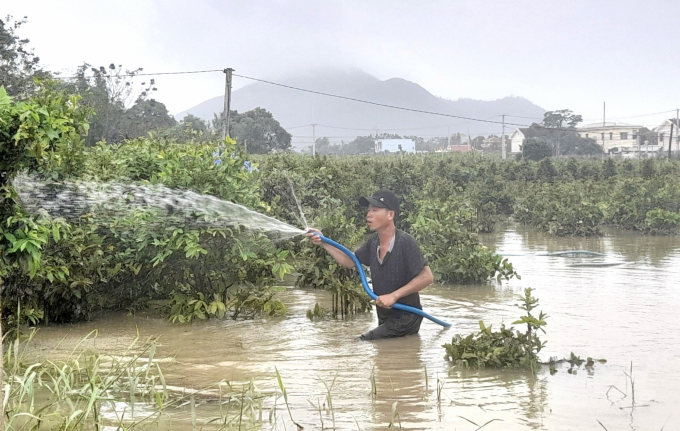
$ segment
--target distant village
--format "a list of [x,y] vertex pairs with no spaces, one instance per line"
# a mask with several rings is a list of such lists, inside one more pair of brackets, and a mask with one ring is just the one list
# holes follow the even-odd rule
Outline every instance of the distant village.
[[[482,140],[468,138],[467,142],[443,145],[433,151],[438,153],[451,152],[458,152],[462,153],[476,151],[492,153],[503,153],[507,157],[518,158],[522,156],[527,140],[543,140],[557,144],[555,155],[574,155],[573,151],[569,153],[559,153],[559,143],[561,139],[568,140],[568,136],[589,139],[600,147],[598,153],[619,158],[645,158],[667,156],[669,149],[672,154],[680,154],[680,137],[678,133],[680,122],[676,119],[667,119],[655,127],[650,129],[640,124],[617,122],[591,123],[572,128],[550,128],[535,124],[530,127],[520,127],[503,137],[493,135]],[[428,151],[417,148],[417,143],[412,139],[375,139],[375,154],[400,153],[419,153]],[[501,151],[504,142],[506,152]]]

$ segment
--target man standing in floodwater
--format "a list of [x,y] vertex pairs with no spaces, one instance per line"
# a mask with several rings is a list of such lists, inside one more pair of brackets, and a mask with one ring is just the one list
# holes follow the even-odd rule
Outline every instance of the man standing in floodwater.
[[[395,219],[399,214],[400,205],[397,197],[389,190],[379,190],[370,197],[361,197],[358,202],[368,210],[366,219],[369,229],[375,233],[370,239],[355,251],[355,255],[362,264],[370,268],[374,293],[379,296],[376,301],[379,326],[359,337],[363,340],[372,340],[416,334],[419,330],[423,316],[392,308],[393,303],[397,302],[417,308],[422,309],[418,293],[433,282],[433,275],[414,238],[401,230],[396,229]],[[323,243],[318,236],[310,232],[307,235],[314,244],[322,245],[337,262],[348,268],[355,267],[352,259],[333,246]],[[322,234],[317,228],[309,230]]]

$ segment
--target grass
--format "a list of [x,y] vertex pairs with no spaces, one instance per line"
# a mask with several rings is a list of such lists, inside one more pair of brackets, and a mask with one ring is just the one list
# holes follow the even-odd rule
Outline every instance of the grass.
[[[188,406],[193,429],[201,426],[199,407],[202,403],[219,403],[219,417],[208,419],[203,425],[220,423],[220,429],[242,428],[246,422],[249,427],[262,423],[263,400],[271,396],[260,392],[253,382],[242,385],[240,397],[231,390],[225,394],[222,382],[197,390],[170,391],[156,357],[156,338],[140,339],[139,334],[120,355],[105,355],[81,347],[86,340],[96,339],[96,329],[79,341],[72,351],[61,361],[47,359],[43,361],[31,363],[27,349],[36,332],[32,331],[23,342],[16,340],[8,345],[2,358],[6,396],[4,412],[6,430],[58,429],[63,431],[80,430],[101,430],[109,427],[128,430],[139,429],[169,414],[169,408],[180,409]],[[115,416],[103,414],[103,410],[110,411]],[[125,406],[120,410],[121,402]]]

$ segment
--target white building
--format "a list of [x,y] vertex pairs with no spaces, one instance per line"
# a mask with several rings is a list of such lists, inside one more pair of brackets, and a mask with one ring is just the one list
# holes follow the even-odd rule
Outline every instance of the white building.
[[678,133],[678,123],[676,119],[667,119],[658,126],[651,130],[656,133],[658,137],[658,144],[664,147],[667,152],[670,139],[671,131],[671,126],[673,123],[673,144],[674,144],[671,148],[672,151],[680,151],[680,137]]
[[654,158],[664,157],[663,147],[660,145],[645,144],[640,146],[628,147],[623,147],[616,153],[624,159]]
[[[556,132],[554,130],[540,126],[532,126],[534,127],[520,128],[515,129],[509,138],[509,142],[508,155],[521,154],[524,141],[531,138],[553,138]],[[508,140],[506,140],[506,149],[508,145]]]
[[401,152],[412,153],[416,152],[415,146],[415,142],[410,139],[378,139],[375,143],[375,153],[382,153],[380,152],[389,153],[387,152],[396,153]]
[[[527,139],[525,134],[530,128],[518,128],[510,135],[509,140],[510,142],[508,154],[518,154],[522,152],[522,146],[525,139]],[[507,140],[506,143],[507,146]]]
[[598,145],[603,146],[605,152],[612,152],[611,150],[621,151],[622,148],[638,147],[638,131],[644,126],[632,124],[615,122],[606,122],[604,123],[594,123],[578,127],[577,131],[580,137],[594,139]]

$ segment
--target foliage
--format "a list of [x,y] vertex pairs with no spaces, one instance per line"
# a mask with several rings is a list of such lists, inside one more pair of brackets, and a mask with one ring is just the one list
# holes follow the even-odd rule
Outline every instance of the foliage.
[[[68,97],[64,94],[54,90],[50,85],[45,85],[36,96],[25,101],[15,102],[7,93],[4,88],[0,86],[0,186],[6,186],[21,169],[30,169],[44,175],[48,173],[54,177],[58,176],[58,171],[67,169],[82,160],[72,149],[81,145],[81,135],[87,133],[89,127],[85,121],[86,110],[81,109],[77,104],[78,98],[74,96]],[[52,172],[51,167],[56,167],[57,173]],[[72,169],[77,171],[77,165]]]
[[445,358],[455,364],[466,367],[479,368],[523,368],[528,369],[535,373],[538,368],[538,362],[537,355],[546,343],[541,341],[537,334],[538,330],[545,333],[544,327],[548,316],[541,312],[537,318],[530,312],[538,306],[538,300],[532,296],[533,289],[527,287],[524,292],[524,296],[520,296],[521,302],[517,306],[526,312],[520,319],[512,324],[527,324],[527,332],[514,331],[513,327],[507,328],[502,323],[500,331],[494,332],[491,325],[487,326],[481,321],[479,322],[480,332],[476,334],[471,334],[466,337],[456,335],[451,342],[443,345],[446,352]]
[[582,116],[574,114],[571,110],[565,109],[561,109],[563,110],[548,111],[544,113],[544,118],[542,123],[545,127],[556,128],[561,128],[565,126],[565,125],[571,128],[575,128],[577,125],[583,121]]
[[107,67],[101,66],[97,68],[86,63],[78,67],[74,79],[61,83],[60,87],[67,93],[79,95],[82,99],[82,105],[90,109],[91,114],[88,119],[91,126],[90,133],[85,137],[86,145],[91,146],[100,141],[119,143],[125,139],[145,135],[147,131],[175,123],[173,118],[168,115],[164,105],[159,102],[146,100],[156,90],[154,78],[136,85],[137,76],[144,70],[140,68],[133,70],[125,69],[112,63]]
[[125,139],[132,139],[145,136],[154,131],[160,131],[171,128],[177,124],[175,120],[169,113],[164,104],[152,99],[147,100],[140,98],[125,112],[123,119],[123,123],[121,127],[123,135]]
[[[559,156],[570,156],[574,155],[581,156],[595,156],[602,155],[603,151],[601,146],[592,138],[585,138],[579,137],[577,133],[573,132],[558,132],[559,140]],[[558,138],[552,138],[551,141],[554,146]]]
[[[298,256],[297,271],[300,275],[296,282],[297,287],[305,287],[322,288],[330,292],[332,296],[332,304],[331,315],[336,316],[343,316],[359,312],[364,312],[371,309],[371,300],[365,293],[356,269],[342,267],[321,247],[306,242]],[[340,208],[342,205],[338,199],[326,198],[321,201],[319,213],[314,220],[313,225],[322,231],[325,236],[331,238],[349,248],[353,248],[358,245],[365,230],[357,227],[352,219],[347,219]]]
[[[259,107],[252,110],[241,113],[234,111],[230,112],[229,127],[229,135],[246,148],[248,153],[261,154],[268,153],[274,151],[284,151],[290,149],[292,136],[284,129],[271,113],[264,109]],[[225,125],[224,112],[219,115],[216,114],[212,122],[213,129],[218,132],[222,130],[224,123]]]
[[18,36],[19,28],[27,22],[26,18],[19,21],[14,21],[11,15],[7,15],[4,19],[0,19],[0,87],[4,87],[8,95],[20,99],[24,99],[33,95],[37,88],[34,79],[47,79],[50,75],[40,67],[40,60],[28,46],[29,40]]
[[533,225],[551,234],[558,236],[586,236],[601,235],[600,227],[605,217],[604,210],[591,198],[595,196],[592,192],[600,189],[594,184],[586,182],[581,184],[577,183],[580,187],[575,187],[571,184],[561,183],[556,184],[540,183],[526,187],[524,195],[516,199],[514,209],[514,216],[517,221]]
[[1,146],[3,178],[0,275],[3,280],[3,318],[5,323],[23,319],[14,315],[19,306],[44,312],[44,321],[68,321],[87,318],[97,309],[136,308],[150,298],[162,298],[180,289],[192,296],[221,294],[234,316],[251,316],[258,312],[279,313],[285,309],[273,297],[272,284],[294,269],[287,261],[289,251],[278,249],[266,235],[248,233],[238,228],[217,228],[191,224],[189,219],[166,218],[163,223],[157,223],[158,211],[146,209],[122,212],[111,218],[94,217],[86,213],[75,219],[52,218],[44,214],[25,214],[9,182],[21,168],[51,179],[91,179],[110,181],[142,181],[206,193],[265,212],[270,208],[259,199],[257,185],[253,178],[257,173],[244,168],[246,163],[232,141],[222,143],[222,153],[215,154],[216,144],[181,145],[162,139],[139,139],[116,145],[99,145],[86,150],[80,137],[88,128],[75,97],[68,98],[46,86],[41,95],[27,101],[15,103],[0,89]]
[[204,320],[209,317],[215,317],[221,319],[228,315],[233,319],[241,318],[250,319],[259,314],[266,314],[272,316],[284,314],[286,309],[282,302],[274,297],[275,291],[268,287],[262,286],[246,286],[226,291],[224,294],[214,293],[212,298],[208,298],[201,292],[196,292],[196,297],[183,293],[173,293],[167,308],[170,321],[174,323],[190,323],[195,319]]
[[554,152],[553,146],[545,139],[534,138],[530,138],[525,140],[523,144],[522,154],[523,158],[534,161],[539,161],[545,158],[553,156]]
[[507,279],[517,275],[512,266],[508,261],[480,244],[476,234],[474,226],[476,219],[474,209],[450,201],[446,202],[429,200],[416,202],[416,211],[409,216],[411,231],[432,268],[436,279],[447,282],[464,283],[476,283],[483,282],[490,278]]
[[309,320],[313,321],[316,319],[324,319],[329,313],[327,309],[321,306],[317,303],[316,303],[314,308],[307,311],[306,315]]
[[639,230],[646,233],[657,234],[670,234],[678,231],[678,224],[677,220],[680,213],[680,180],[675,176],[668,175],[663,177],[657,177],[646,180],[639,178],[628,178],[617,183],[611,195],[608,210],[608,222],[622,228]]

